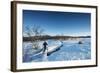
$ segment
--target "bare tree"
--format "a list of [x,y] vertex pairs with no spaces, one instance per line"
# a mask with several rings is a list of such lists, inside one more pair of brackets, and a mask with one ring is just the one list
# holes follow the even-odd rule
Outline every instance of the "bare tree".
[[[26,34],[27,32],[28,37],[36,36],[40,36],[43,35],[44,29],[43,30],[40,26],[36,25],[32,25],[34,26],[26,27],[25,27],[27,31]],[[39,40],[35,40],[35,41],[32,41],[33,47],[34,49],[38,49],[40,47],[39,42]],[[33,40],[33,38],[31,39]]]
[[29,37],[34,36],[41,36],[43,34],[44,30],[44,28],[43,30],[40,26],[36,25],[32,25],[34,26],[26,27],[25,27],[27,31],[26,32]]

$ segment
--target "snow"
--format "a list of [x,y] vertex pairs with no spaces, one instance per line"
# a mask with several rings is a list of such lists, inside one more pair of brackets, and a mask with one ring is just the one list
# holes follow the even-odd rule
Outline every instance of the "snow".
[[[51,54],[47,56],[47,53],[43,54],[43,53],[44,52],[40,51],[36,53],[31,51],[33,50],[30,49],[32,46],[31,46],[32,44],[28,42],[29,43],[24,43],[23,48],[24,46],[23,50],[24,54],[23,55],[23,62],[35,62],[50,61],[63,61],[67,60],[65,61],[74,60],[80,60],[91,59],[91,47],[90,47],[91,45],[90,40],[92,39],[88,38],[83,38],[85,39],[73,40],[66,40],[62,41],[62,42],[58,40],[59,41],[55,40],[47,40],[48,46],[48,50],[45,52],[49,51],[47,52],[52,52]],[[81,40],[83,42],[82,44],[78,44],[78,42]],[[57,51],[53,51],[55,50],[60,47],[60,49]],[[43,41],[40,42],[40,43],[42,47]],[[60,46],[63,44],[63,46],[61,47]],[[30,52],[28,51],[30,50]]]
[[[24,43],[23,47],[24,45],[24,49],[23,58],[26,62],[27,60],[30,61],[29,59],[34,57],[38,57],[40,55],[44,56],[44,54],[50,53],[54,51],[59,48],[62,44],[61,42],[57,41],[56,40],[55,45],[54,43],[53,45],[54,41],[52,43],[49,39],[49,42],[51,42],[49,45],[48,47],[47,45],[47,49],[45,53],[43,54],[42,48],[38,50],[33,50],[32,47],[32,43],[28,42],[29,43]],[[39,44],[40,48],[42,46],[41,43],[43,44],[43,42],[40,42]],[[25,44],[26,44],[26,45],[25,46]],[[41,45],[41,46],[40,47],[40,45]],[[43,60],[44,60],[44,59],[43,58]]]
[[61,45],[53,45],[55,46],[48,47],[48,52],[52,52],[53,51]]

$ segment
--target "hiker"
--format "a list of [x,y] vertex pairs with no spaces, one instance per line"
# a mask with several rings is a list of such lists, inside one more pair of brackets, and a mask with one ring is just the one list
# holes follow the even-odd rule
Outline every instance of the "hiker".
[[47,44],[48,45],[46,41],[43,43],[43,52],[44,54],[47,48]]

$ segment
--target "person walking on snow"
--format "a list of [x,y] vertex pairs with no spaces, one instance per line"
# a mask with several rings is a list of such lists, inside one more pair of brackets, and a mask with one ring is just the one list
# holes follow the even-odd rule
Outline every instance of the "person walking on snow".
[[47,49],[47,45],[48,45],[46,41],[43,43],[43,52],[44,54]]

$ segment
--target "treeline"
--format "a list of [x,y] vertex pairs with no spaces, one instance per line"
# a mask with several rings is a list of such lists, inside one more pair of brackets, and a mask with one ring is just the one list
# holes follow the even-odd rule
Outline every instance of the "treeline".
[[23,41],[30,41],[43,40],[53,39],[54,40],[65,40],[72,39],[85,38],[91,38],[91,36],[53,36],[45,35],[43,36],[35,36],[27,37],[23,37]]

